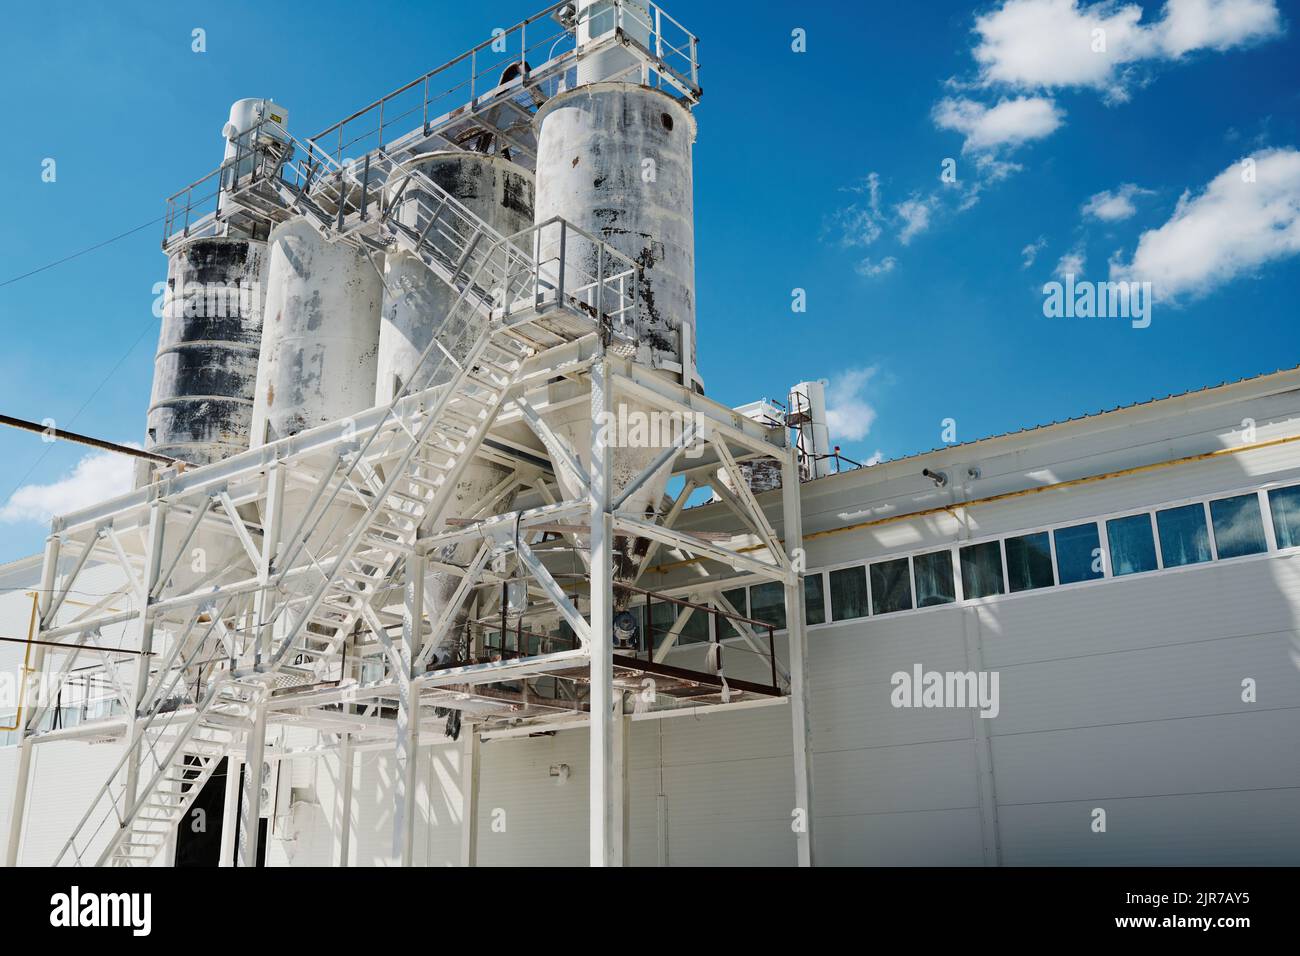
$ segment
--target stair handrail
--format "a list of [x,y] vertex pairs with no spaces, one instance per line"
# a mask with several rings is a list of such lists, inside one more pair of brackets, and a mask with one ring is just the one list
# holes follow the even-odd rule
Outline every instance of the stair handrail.
[[[75,850],[74,843],[104,796],[111,793],[120,772],[134,752],[142,751],[146,734],[151,730],[154,714],[143,727],[138,728],[138,737],[134,746],[126,748],[110,773],[105,783],[96,793],[87,809],[57,855],[52,865],[58,867],[69,850],[72,849],[79,865],[83,850]],[[216,695],[230,683],[227,678],[212,682],[202,701],[196,704],[190,721],[183,729],[168,756],[173,755],[177,748],[188,740],[193,729],[202,718]],[[112,796],[108,810],[88,838],[92,840],[96,837],[109,817],[116,813],[119,820],[119,829],[126,829],[133,818],[132,810],[143,801],[139,797],[124,815],[118,809],[120,796]],[[146,798],[153,784],[166,769],[167,764],[163,762],[150,780],[149,785],[139,790]],[[171,724],[182,711],[171,711],[166,722],[156,730],[159,736],[170,728]]]

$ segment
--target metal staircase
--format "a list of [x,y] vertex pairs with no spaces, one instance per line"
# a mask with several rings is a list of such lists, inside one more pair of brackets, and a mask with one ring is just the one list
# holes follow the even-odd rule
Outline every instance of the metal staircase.
[[[325,497],[308,521],[303,541],[317,531],[341,493],[364,509],[314,593],[304,600],[271,662],[287,680],[319,680],[328,676],[350,634],[366,615],[365,609],[393,579],[420,532],[437,521],[530,355],[597,330],[590,316],[599,311],[579,297],[557,297],[558,271],[519,247],[521,238],[540,249],[541,227],[505,238],[424,174],[414,169],[400,169],[385,152],[360,169],[338,167],[308,144],[294,143],[297,160],[278,181],[283,199],[328,239],[352,245],[362,251],[401,248],[417,258],[458,297],[413,374],[390,405],[390,418],[334,481],[335,493]],[[404,412],[397,405],[421,383],[431,384],[428,402]],[[620,319],[634,302],[631,282],[622,283],[622,296],[611,292]],[[294,540],[283,566],[295,561],[300,541]],[[599,304],[605,290],[584,288]],[[550,230],[561,233],[568,227],[557,221]]]
[[[166,712],[162,703],[189,671],[204,640],[182,654],[183,639],[159,666],[133,740],[55,861],[82,865],[93,855],[97,865],[146,865],[153,861],[226,752],[241,746],[251,705],[273,685],[303,685],[342,675],[346,641],[361,624],[375,628],[375,602],[387,592],[420,538],[445,516],[463,472],[478,452],[492,423],[538,354],[597,333],[608,341],[634,324],[640,273],[636,264],[601,241],[556,218],[509,237],[502,236],[419,170],[405,169],[380,149],[360,167],[344,167],[277,127],[255,132],[248,141],[263,151],[244,180],[229,176],[225,193],[233,203],[279,205],[276,221],[302,214],[329,241],[348,243],[367,255],[399,247],[417,258],[456,295],[411,376],[362,440],[340,446],[332,467],[326,470],[275,557],[267,590],[281,599],[249,632],[201,701]],[[299,580],[289,588],[285,576],[306,562],[319,578],[308,592]],[[131,800],[123,771],[133,759],[146,782]],[[224,607],[211,613],[215,623],[227,614]]]
[[[210,686],[201,701],[169,711],[156,700],[149,714],[138,722],[136,744],[127,748],[54,861],[56,866],[68,861],[75,866],[87,865],[88,859],[98,866],[148,866],[155,860],[227,752],[242,744],[253,698],[257,691],[224,679]],[[128,761],[137,758],[136,779],[145,781],[134,796],[128,793]]]

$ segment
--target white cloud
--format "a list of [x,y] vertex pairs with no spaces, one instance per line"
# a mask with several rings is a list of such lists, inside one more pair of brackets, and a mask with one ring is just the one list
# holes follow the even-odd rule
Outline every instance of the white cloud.
[[897,238],[904,245],[908,245],[913,238],[929,228],[932,214],[938,203],[937,198],[933,196],[923,199],[914,196],[895,206],[895,213],[904,222]]
[[1063,255],[1058,262],[1054,270],[1054,274],[1062,278],[1070,274],[1078,277],[1083,275],[1086,262],[1086,255],[1082,246],[1078,246]]
[[1026,142],[1048,136],[1060,126],[1064,114],[1051,99],[1036,96],[1004,99],[991,108],[967,98],[944,98],[933,108],[933,120],[939,128],[954,130],[964,134],[963,153],[990,152],[1002,147],[1013,148]]
[[68,475],[50,484],[31,484],[20,487],[0,510],[0,522],[10,523],[27,521],[46,523],[54,516],[68,513],[130,491],[133,483],[133,459],[115,453],[95,453],[82,458]]
[[883,461],[883,453],[880,449],[876,449],[874,452],[863,464],[868,467],[876,465]]
[[1276,36],[1281,32],[1280,16],[1273,0],[1171,0],[1166,4],[1164,18],[1159,25],[1159,39],[1163,52],[1169,57],[1178,57],[1198,49],[1221,51]]
[[866,387],[879,371],[877,365],[847,370],[832,377],[826,390],[827,410],[827,421],[831,441],[859,441],[867,435],[876,418],[876,411],[865,399],[864,394]]
[[1047,245],[1047,241],[1045,237],[1040,236],[1038,239],[1022,248],[1021,253],[1023,260],[1022,268],[1026,269],[1030,268],[1036,260],[1038,255]]
[[1132,200],[1138,196],[1151,194],[1150,190],[1143,189],[1131,183],[1121,185],[1117,191],[1104,191],[1096,193],[1082,206],[1081,210],[1084,216],[1108,222],[1122,221],[1134,215],[1137,209]]
[[887,256],[875,263],[869,258],[862,259],[855,267],[855,271],[861,276],[872,278],[889,273],[897,266],[897,259],[892,256]]
[[880,206],[880,179],[878,173],[872,171],[860,183],[842,190],[864,197],[838,210],[827,219],[826,229],[840,245],[847,247],[868,246],[881,236],[883,219]]
[[1122,4],[1108,0],[1087,5],[1075,0],[1008,0],[999,7],[976,18],[974,30],[979,39],[974,51],[983,85],[1000,84],[1015,88],[1046,90],[1065,87],[1085,87],[1102,91],[1113,101],[1126,99],[1133,68],[1143,61],[1175,60],[1196,50],[1226,50],[1279,35],[1282,23],[1274,0],[1167,0],[1158,20],[1142,24],[1143,9],[1136,4]]
[[[1263,150],[1226,168],[1197,195],[1185,192],[1168,222],[1141,235],[1131,263],[1117,258],[1111,262],[1111,279],[1152,282],[1155,294],[1170,299],[1200,296],[1225,283],[1264,264],[1300,253],[1300,151],[1291,148]],[[1245,181],[1252,162],[1254,182]]]

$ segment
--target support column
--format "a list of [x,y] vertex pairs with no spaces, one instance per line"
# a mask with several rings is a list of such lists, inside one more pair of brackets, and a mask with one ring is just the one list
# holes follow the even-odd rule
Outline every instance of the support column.
[[[28,723],[33,710],[30,692],[33,687],[40,687],[41,682],[32,678],[43,673],[46,647],[38,644],[33,650],[31,670],[24,673],[20,693],[28,705],[23,714],[23,721],[19,729],[19,757],[14,790],[5,863],[7,867],[17,867],[24,826],[25,809],[30,784],[33,741],[31,729]],[[46,618],[53,601],[61,543],[58,535],[51,535],[47,540],[38,601],[38,638],[48,623]]]
[[147,561],[144,578],[142,599],[144,603],[140,608],[140,653],[137,657],[132,695],[133,699],[128,711],[129,723],[126,738],[127,755],[123,811],[128,814],[137,801],[140,765],[142,728],[141,711],[145,704],[149,689],[149,679],[154,629],[153,594],[160,572],[168,504],[160,498],[151,501],[147,543]]
[[340,768],[339,779],[340,806],[338,822],[339,846],[337,866],[347,868],[350,864],[350,843],[354,768],[355,758],[351,734],[342,734],[339,749]]
[[266,700],[263,694],[256,703],[253,724],[246,745],[244,784],[242,790],[238,867],[256,867],[257,863],[261,809],[262,776],[264,763],[266,720]]
[[412,554],[406,559],[405,614],[400,652],[405,673],[399,674],[399,702],[396,733],[396,779],[393,842],[393,854],[405,868],[413,865],[420,716],[419,700],[422,685],[412,672],[412,663],[419,655],[423,637],[423,588],[426,559],[423,554]]
[[462,780],[461,835],[461,866],[474,867],[477,863],[479,788],[481,769],[481,741],[476,729],[466,728],[462,748],[461,776]]
[[613,775],[615,782],[615,798],[612,802],[614,813],[613,829],[615,858],[612,866],[628,866],[627,853],[630,817],[628,781],[628,738],[631,720],[625,714],[623,694],[618,692],[613,707],[614,726],[612,735],[613,753]]
[[226,773],[219,859],[218,866],[228,868],[235,866],[236,841],[241,798],[240,785],[240,772],[241,764],[234,752],[230,750],[226,757]]
[[260,587],[255,596],[253,604],[253,655],[255,666],[260,667],[263,660],[270,657],[272,626],[269,622],[274,611],[275,590],[269,587],[282,529],[284,495],[287,469],[278,460],[270,464],[267,475],[268,487],[264,520],[262,547],[258,568],[258,580]]
[[792,581],[787,581],[784,588],[789,657],[795,799],[791,822],[796,836],[798,866],[814,866],[812,746],[807,678],[807,656],[803,582],[803,570],[807,564],[802,545],[801,503],[797,451],[791,447],[782,466],[782,490],[784,541],[785,553],[798,572]]
[[590,660],[589,705],[590,727],[589,853],[591,866],[615,866],[622,852],[618,847],[620,832],[615,829],[614,801],[619,799],[614,771],[613,748],[614,720],[613,709],[612,638],[613,534],[611,474],[612,458],[608,421],[613,412],[608,365],[602,356],[591,367],[592,448],[589,472],[590,488]]

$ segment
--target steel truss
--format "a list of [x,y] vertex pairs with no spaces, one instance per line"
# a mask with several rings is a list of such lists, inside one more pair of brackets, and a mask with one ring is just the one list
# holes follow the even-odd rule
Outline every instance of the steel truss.
[[[394,854],[411,864],[417,746],[463,734],[467,776],[463,862],[474,863],[479,740],[487,737],[586,724],[591,745],[590,844],[593,865],[622,865],[626,822],[625,742],[628,722],[680,714],[683,709],[792,703],[798,860],[813,862],[798,466],[786,437],[630,360],[640,280],[639,267],[606,244],[558,219],[508,237],[497,234],[420,172],[405,171],[394,194],[384,188],[404,160],[437,142],[464,146],[464,132],[489,133],[526,158],[511,110],[530,116],[546,88],[580,57],[617,43],[637,57],[640,73],[693,103],[698,94],[695,38],[683,31],[677,70],[664,46],[671,19],[652,3],[652,50],[623,31],[632,7],[617,0],[613,31],[531,69],[526,62],[528,20],[517,27],[521,69],[483,94],[471,86],[469,106],[430,120],[430,82],[464,58],[423,78],[423,121],[417,131],[393,138],[385,112],[413,83],[337,125],[338,150],[300,142],[270,121],[249,132],[238,155],[209,178],[226,205],[263,224],[301,215],[324,236],[368,254],[400,248],[418,257],[458,297],[419,363],[433,386],[354,415],[203,467],[167,470],[145,489],[54,520],[46,548],[32,665],[47,693],[24,713],[7,862],[18,862],[35,745],[67,737],[122,737],[122,757],[64,844],[58,864],[139,865],[154,861],[222,758],[228,759],[223,859],[255,864],[263,764],[337,751],[348,781],[355,751],[393,746],[399,770],[394,796]],[[696,560],[697,578],[662,595],[689,598],[662,645],[618,654],[612,644],[614,608],[660,553]],[[601,416],[625,401],[678,416],[692,425],[621,489],[611,485],[616,448]],[[726,677],[716,635],[702,671],[666,661],[692,612],[726,614],[750,651],[771,659],[771,684]],[[51,702],[84,658],[94,658],[124,715],[52,731]],[[788,669],[762,643],[762,623],[738,615],[721,591],[754,579],[783,585],[789,644]],[[758,457],[779,460],[784,482],[780,535],[744,482],[739,464]],[[675,526],[693,491],[712,486],[737,523],[726,533],[702,536]],[[591,403],[591,456],[585,467],[550,430],[549,414],[574,401]],[[502,466],[507,476],[469,513],[451,514],[457,479],[477,459]],[[106,562],[120,569],[125,585],[88,608],[67,601],[87,566]],[[211,212],[196,229],[195,186],[170,202],[168,240],[204,235],[224,214]],[[632,494],[666,475],[683,477],[685,487],[651,519],[622,509]],[[344,130],[377,110],[378,136],[359,163],[343,162]],[[638,579],[615,581],[613,550],[619,536],[647,543]],[[305,727],[321,732],[318,747],[289,749],[267,741],[267,726]],[[649,676],[661,687],[654,706],[630,705],[630,692]],[[524,605],[510,630],[503,590],[523,587]],[[552,403],[548,386],[559,379],[578,384],[577,397]],[[449,600],[429,590],[433,572],[458,580]],[[347,863],[349,793],[344,793],[341,863]],[[241,844],[233,846],[234,813],[242,814]]]
[[[626,720],[671,715],[682,705],[730,706],[793,696],[799,809],[809,804],[796,458],[780,435],[615,354],[595,330],[523,361],[474,453],[511,464],[516,507],[503,510],[501,493],[477,516],[450,522],[428,522],[405,543],[394,539],[386,572],[364,587],[347,639],[307,661],[292,652],[335,572],[346,566],[370,527],[367,489],[416,443],[409,435],[439,403],[439,388],[402,398],[391,411],[380,407],[221,462],[169,476],[133,494],[55,520],[47,546],[37,639],[68,648],[41,647],[36,665],[64,681],[78,656],[102,654],[97,635],[119,629],[118,647],[143,652],[125,667],[102,656],[105,671],[131,714],[120,764],[66,847],[60,861],[112,863],[151,860],[164,841],[153,834],[172,828],[222,755],[258,767],[267,723],[315,728],[339,744],[276,755],[281,760],[342,747],[396,746],[400,775],[395,847],[404,863],[411,860],[412,755],[420,740],[446,740],[442,714],[457,711],[470,737],[554,726],[590,725],[594,766],[606,769],[592,777],[593,864],[621,860],[620,835],[605,812],[619,803],[613,746]],[[743,619],[720,592],[751,579],[784,585],[791,654],[770,687],[721,677],[721,654],[712,673],[675,669],[665,660],[688,614],[648,660],[614,652],[609,639],[616,589],[611,548],[616,534],[645,538],[673,557],[700,559],[701,578],[664,594],[689,594],[726,613],[751,649],[764,655],[759,622]],[[696,421],[703,449],[676,444],[627,487],[666,471],[691,477],[658,523],[619,511],[608,478],[615,449],[596,426],[584,497],[561,500],[540,493],[565,463],[549,456],[544,385],[558,377],[591,382],[592,422],[611,404],[626,399]],[[490,559],[511,554],[529,580],[527,620],[567,623],[576,641],[565,649],[530,648],[428,668],[434,649],[467,620],[488,620],[502,581]],[[699,535],[673,527],[691,488],[756,456],[778,458],[794,492],[783,497],[783,540],[742,482],[732,482],[737,523],[734,536]],[[95,606],[73,613],[66,600],[86,566],[102,560],[117,564],[126,580],[124,611]],[[340,528],[328,536],[268,530],[304,522],[334,486],[351,491]],[[576,543],[590,554],[590,578],[585,588],[559,583],[555,550],[545,540]],[[435,615],[426,612],[424,580],[431,565],[461,577],[453,598]],[[227,543],[229,558],[182,579],[175,574],[201,537]],[[625,699],[645,675],[665,680],[660,706],[636,713]],[[24,762],[45,735],[47,704],[30,709],[21,746]],[[453,567],[437,559],[453,545],[471,545],[473,560]],[[21,771],[14,820],[21,821],[27,773]],[[540,692],[545,682],[566,686],[571,696]],[[351,464],[369,483],[337,478]],[[800,861],[810,860],[808,831],[800,838]],[[296,510],[287,505],[292,487],[300,490]],[[105,732],[93,722],[81,728],[87,735]]]

